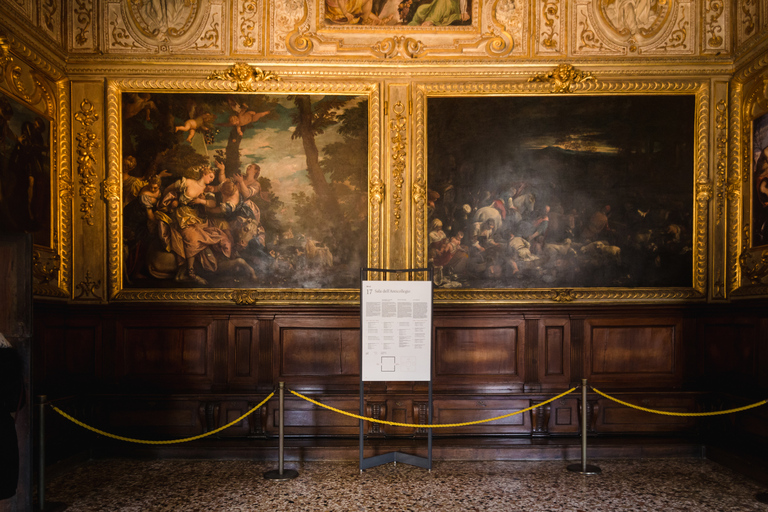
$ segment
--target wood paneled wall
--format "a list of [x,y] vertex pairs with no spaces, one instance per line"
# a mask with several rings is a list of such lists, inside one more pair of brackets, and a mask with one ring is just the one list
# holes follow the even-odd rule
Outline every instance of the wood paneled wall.
[[[195,306],[119,305],[86,307],[40,303],[36,308],[36,394],[87,397],[94,405],[91,421],[108,431],[150,436],[193,435],[225,425],[255,405],[282,380],[289,387],[342,410],[359,411],[359,310],[353,307],[266,307],[236,308]],[[693,412],[708,406],[713,390],[748,397],[766,391],[766,324],[760,307],[700,306],[596,307],[436,306],[433,331],[434,422],[458,423],[501,415],[535,405],[588,379],[589,384],[626,401],[671,412]],[[574,393],[531,412],[480,425],[441,429],[439,435],[504,435],[539,436],[578,435],[580,394]],[[602,434],[692,432],[698,423],[688,418],[654,415],[631,409],[591,393],[587,405],[591,432]],[[366,383],[366,415],[403,423],[427,423],[426,383]],[[286,398],[286,434],[296,436],[356,436],[358,421],[320,408],[288,394]],[[277,434],[277,400],[272,400],[261,410],[219,435],[226,437],[265,436]],[[370,436],[420,436],[426,430],[369,423],[365,428]],[[766,424],[757,414],[748,424],[751,432]]]

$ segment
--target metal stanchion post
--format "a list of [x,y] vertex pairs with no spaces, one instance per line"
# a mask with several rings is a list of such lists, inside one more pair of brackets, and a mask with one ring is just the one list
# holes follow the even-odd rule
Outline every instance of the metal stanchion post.
[[279,382],[279,437],[278,446],[279,470],[272,470],[264,473],[264,478],[267,479],[284,480],[296,478],[298,475],[298,471],[294,470],[285,470],[284,467],[284,388],[285,390],[284,382]]
[[45,448],[45,408],[48,403],[46,395],[37,395],[38,409],[39,432],[38,449],[38,512],[55,512],[67,509],[67,504],[56,502],[46,502],[45,459],[46,461]]
[[581,464],[572,464],[567,466],[567,471],[578,472],[587,475],[592,475],[601,473],[601,469],[597,466],[587,464],[587,379],[582,379],[581,428]]

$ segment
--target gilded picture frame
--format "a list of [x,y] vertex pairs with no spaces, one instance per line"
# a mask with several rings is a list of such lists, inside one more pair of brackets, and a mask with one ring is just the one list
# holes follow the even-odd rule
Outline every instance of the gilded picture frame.
[[[416,86],[414,179],[416,188],[422,192],[414,198],[414,261],[417,266],[436,265],[435,300],[449,302],[543,302],[688,301],[706,298],[708,271],[707,239],[709,230],[708,211],[712,191],[708,157],[709,120],[705,107],[711,99],[708,84],[696,81],[678,81],[667,83],[644,81],[602,81],[590,76],[573,74],[558,78],[557,72],[517,82],[439,83],[423,83]],[[560,278],[554,265],[559,262],[564,270],[577,261],[583,266],[587,253],[590,241],[573,238],[572,261],[565,257],[552,258],[552,267],[547,267],[543,244],[527,258],[506,258],[513,244],[509,239],[497,240],[498,247],[483,249],[497,251],[496,268],[489,264],[481,273],[481,278],[467,278],[467,269],[457,273],[449,266],[436,264],[450,262],[451,246],[465,249],[466,265],[471,265],[475,256],[470,247],[477,237],[469,223],[464,225],[469,243],[452,238],[457,233],[435,233],[433,208],[440,207],[441,191],[456,185],[449,180],[447,168],[471,163],[442,158],[434,167],[430,167],[430,156],[434,157],[439,148],[430,148],[430,130],[435,128],[428,117],[441,114],[430,103],[441,105],[450,116],[461,116],[456,110],[463,100],[472,105],[494,104],[488,108],[477,110],[478,119],[470,123],[456,119],[457,125],[497,127],[496,120],[482,114],[512,106],[504,106],[505,100],[511,105],[524,105],[534,115],[538,98],[542,106],[556,105],[558,101],[579,107],[584,117],[582,126],[577,117],[566,121],[575,133],[593,130],[595,119],[586,114],[590,107],[589,98],[596,99],[590,108],[596,108],[602,98],[606,104],[622,105],[634,98],[650,100],[665,98],[668,106],[676,104],[676,98],[688,98],[686,128],[689,137],[685,184],[677,198],[684,206],[680,213],[691,218],[673,227],[669,224],[654,226],[654,236],[660,240],[675,241],[678,250],[690,262],[682,266],[686,276],[666,283],[663,279],[631,280],[617,272],[607,279]],[[520,172],[521,161],[515,161],[504,173],[494,176],[497,186],[519,185],[540,186],[535,172]],[[469,201],[458,200],[456,211],[474,221],[479,206],[488,206],[497,198],[491,197],[488,205],[471,203],[468,212],[461,211]],[[610,257],[618,257],[619,248],[600,247],[604,252],[596,257],[606,261],[593,262],[593,270],[610,264]],[[486,169],[477,167],[468,174],[478,182],[478,190],[462,190],[465,194],[493,188],[479,182]],[[535,224],[537,217],[544,217],[542,207],[525,214],[523,219]],[[562,151],[558,158],[550,158],[549,165],[559,166],[570,161]],[[648,214],[648,207],[633,203],[631,213]],[[500,154],[497,140],[488,144],[483,151]],[[522,233],[523,227],[516,227],[526,242],[533,233]],[[558,199],[546,194],[539,194],[546,202]],[[626,270],[623,266],[614,264],[616,270]],[[514,279],[518,269],[523,278]],[[510,197],[521,191],[516,189]],[[658,251],[658,247],[645,252]]]
[[[379,87],[371,83],[291,82],[249,66],[236,67],[226,72],[217,72],[202,80],[113,80],[107,85],[107,136],[108,270],[110,297],[114,300],[199,300],[238,303],[349,303],[357,299],[359,267],[380,264],[380,201],[368,198],[369,183],[381,181],[378,161]],[[145,225],[158,225],[157,233],[148,233]],[[152,205],[148,211],[136,201]],[[144,218],[150,210],[154,219]]]

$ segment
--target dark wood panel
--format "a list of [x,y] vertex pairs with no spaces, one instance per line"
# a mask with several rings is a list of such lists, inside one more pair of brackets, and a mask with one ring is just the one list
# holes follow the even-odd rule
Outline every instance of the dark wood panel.
[[260,346],[260,324],[257,319],[229,319],[228,328],[228,359],[227,363],[228,371],[228,386],[229,390],[255,389],[257,385],[259,376]]
[[585,321],[585,349],[586,363],[585,374],[590,382],[601,385],[605,384],[648,388],[669,386],[680,382],[682,375],[682,346],[681,339],[682,323],[681,319],[665,318],[656,319],[636,318],[626,319],[596,319]]
[[341,317],[276,317],[274,321],[273,357],[274,371],[274,378],[297,390],[304,389],[328,390],[340,386],[344,389],[359,383],[360,367],[360,341],[359,318]]
[[[433,400],[433,423],[438,424],[453,424],[478,421],[506,415],[531,406],[530,400],[500,399],[439,399]],[[437,435],[471,435],[490,434],[529,434],[531,430],[530,412],[526,412],[489,422],[473,425],[438,428],[433,432]]]
[[542,318],[539,322],[538,358],[539,380],[546,389],[560,388],[566,388],[571,379],[571,350],[570,323],[567,318],[554,319],[550,318]]
[[[284,429],[286,435],[332,436],[337,435],[350,436],[359,435],[359,420],[315,405],[306,401],[298,399],[285,398]],[[359,414],[359,399],[349,398],[339,398],[324,396],[312,396],[311,398],[331,407],[354,414]],[[272,400],[268,405],[268,417],[267,432],[272,435],[277,435],[279,428],[279,404]]]
[[525,379],[524,367],[525,353],[525,321],[518,318],[489,318],[485,319],[453,317],[435,319],[433,332],[434,384],[436,389],[447,390],[474,388],[506,390],[522,390]]
[[702,383],[703,387],[722,391],[727,390],[738,391],[747,386],[756,386],[758,382],[758,356],[759,328],[758,319],[735,318],[731,319],[721,318],[705,320],[699,323],[697,330],[698,375],[706,376]]
[[211,317],[174,317],[161,320],[153,318],[140,325],[136,320],[118,322],[116,328],[117,361],[116,378],[121,389],[134,388],[142,391],[150,389],[154,392],[186,390],[191,391],[211,390],[214,383],[214,368],[215,364],[214,343],[215,323]]
[[[619,404],[611,400],[601,398],[596,400],[597,418],[595,429],[599,432],[672,432],[687,431],[694,428],[696,420],[690,417],[673,416],[642,411]],[[649,396],[629,396],[624,395],[615,397],[630,404],[668,413],[692,413],[697,411],[695,398],[678,398],[655,395]]]

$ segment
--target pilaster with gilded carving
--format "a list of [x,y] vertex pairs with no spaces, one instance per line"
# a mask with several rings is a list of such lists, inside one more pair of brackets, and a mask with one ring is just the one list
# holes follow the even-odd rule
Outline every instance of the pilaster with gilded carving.
[[105,197],[116,192],[104,186],[104,90],[102,82],[75,81],[71,84],[72,140],[72,168],[74,172],[74,201],[75,211],[73,219],[73,283],[75,287],[75,300],[90,301],[106,301],[103,283],[105,283],[105,246],[104,248],[106,218],[104,205]]
[[387,268],[410,268],[413,264],[411,260],[411,240],[409,236],[412,213],[418,206],[414,203],[411,173],[413,155],[411,138],[413,130],[411,97],[409,84],[401,82],[391,82],[386,85],[386,99],[384,105],[383,153],[386,159],[383,166],[385,189],[385,222],[384,229],[387,246],[385,250]]
[[713,81],[711,101],[710,130],[711,135],[710,148],[710,162],[711,172],[713,176],[714,192],[711,202],[710,215],[710,224],[712,228],[710,233],[709,254],[711,265],[709,295],[711,300],[724,300],[726,296],[726,263],[728,220],[728,206],[732,199],[730,195],[731,189],[728,178],[728,83],[727,78]]

